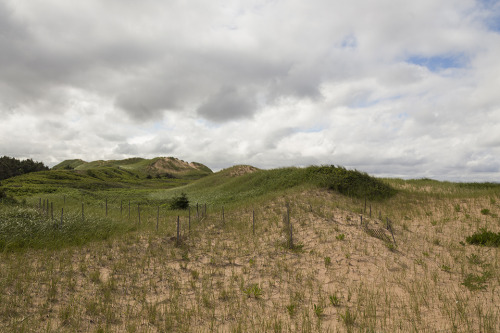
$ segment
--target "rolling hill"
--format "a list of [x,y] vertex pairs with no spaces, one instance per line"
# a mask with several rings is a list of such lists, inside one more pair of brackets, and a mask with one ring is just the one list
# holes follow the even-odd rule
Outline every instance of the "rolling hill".
[[180,178],[197,179],[212,173],[211,169],[201,163],[193,162],[189,163],[173,157],[157,157],[152,159],[136,158],[132,158],[121,160],[100,160],[88,162],[78,159],[66,160],[54,166],[51,170],[73,170],[80,171],[104,168],[114,168],[121,169],[145,175],[156,176],[165,176],[171,178]]

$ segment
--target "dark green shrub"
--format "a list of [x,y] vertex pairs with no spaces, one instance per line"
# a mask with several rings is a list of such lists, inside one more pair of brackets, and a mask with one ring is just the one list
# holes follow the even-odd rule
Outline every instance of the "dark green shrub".
[[470,244],[477,245],[486,246],[499,247],[500,245],[500,232],[498,233],[491,232],[484,228],[483,228],[478,232],[477,232],[470,236],[466,237],[466,242]]
[[15,198],[5,192],[5,189],[1,188],[0,189],[0,203],[5,204],[17,204],[18,202]]
[[170,203],[170,208],[175,210],[178,209],[184,210],[189,208],[189,201],[186,194],[185,193],[181,193],[181,195],[173,198],[171,204]]
[[490,214],[490,210],[488,209],[481,209],[481,211],[480,211],[482,215],[488,215]]
[[392,187],[380,180],[370,176],[366,173],[355,170],[348,170],[343,167],[330,165],[332,166],[313,166],[308,168],[309,176],[311,180],[319,185],[338,192],[342,194],[359,198],[380,199],[387,198],[392,196],[397,192]]

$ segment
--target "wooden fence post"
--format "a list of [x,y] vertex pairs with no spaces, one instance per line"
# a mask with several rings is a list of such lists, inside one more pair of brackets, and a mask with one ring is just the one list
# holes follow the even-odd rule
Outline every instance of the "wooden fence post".
[[84,203],[82,203],[82,221],[84,221]]
[[255,213],[253,209],[252,214],[252,227],[253,235],[255,235]]
[[224,211],[224,206],[222,206],[222,220],[223,226],[225,224]]
[[138,222],[139,226],[141,222],[140,215],[140,204],[138,204]]
[[156,229],[158,232],[159,222],[159,211],[160,209],[158,205],[157,207],[157,220]]
[[107,218],[108,214],[108,201],[106,197],[105,202],[105,211],[106,211],[105,215]]
[[396,243],[392,227],[392,222],[391,220],[388,224],[390,229],[389,229],[391,233],[395,246],[396,244]]
[[60,223],[60,227],[62,227],[63,221],[63,214],[64,208],[61,208],[61,216]]
[[53,209],[53,201],[51,204],[51,216],[52,222],[54,220]]
[[191,226],[190,228],[191,222],[191,207],[189,207],[188,223],[188,230],[190,233]]
[[177,236],[176,241],[177,245],[179,245],[180,229],[180,218],[178,215],[177,222]]

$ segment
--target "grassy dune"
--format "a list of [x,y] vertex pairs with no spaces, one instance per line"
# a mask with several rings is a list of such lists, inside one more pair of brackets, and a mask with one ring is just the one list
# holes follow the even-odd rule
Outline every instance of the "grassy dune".
[[[500,332],[500,251],[498,247],[470,245],[465,238],[480,230],[500,231],[500,186],[493,184],[461,184],[423,180],[375,179],[364,174],[335,168],[288,168],[264,171],[241,166],[228,169],[196,181],[163,188],[160,180],[152,180],[149,186],[143,185],[86,190],[62,186],[50,193],[13,192],[21,205],[0,205],[0,237],[4,243],[0,257],[0,332],[212,332]],[[186,193],[191,202],[191,211],[171,211],[168,202],[181,193]],[[41,196],[57,207],[56,217],[37,208]],[[56,227],[61,208],[69,215],[60,227]],[[386,227],[387,219],[392,221],[392,234]],[[179,241],[176,227],[177,215],[180,221]],[[80,218],[83,201],[85,219]],[[201,213],[206,202],[207,216]],[[290,247],[290,228],[294,243]]]

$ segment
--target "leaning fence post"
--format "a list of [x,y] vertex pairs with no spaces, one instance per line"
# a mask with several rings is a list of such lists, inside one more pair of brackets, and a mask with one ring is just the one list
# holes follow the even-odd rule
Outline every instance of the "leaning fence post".
[[390,230],[395,246],[396,244],[396,243],[392,227],[392,223],[393,222],[389,223]]

